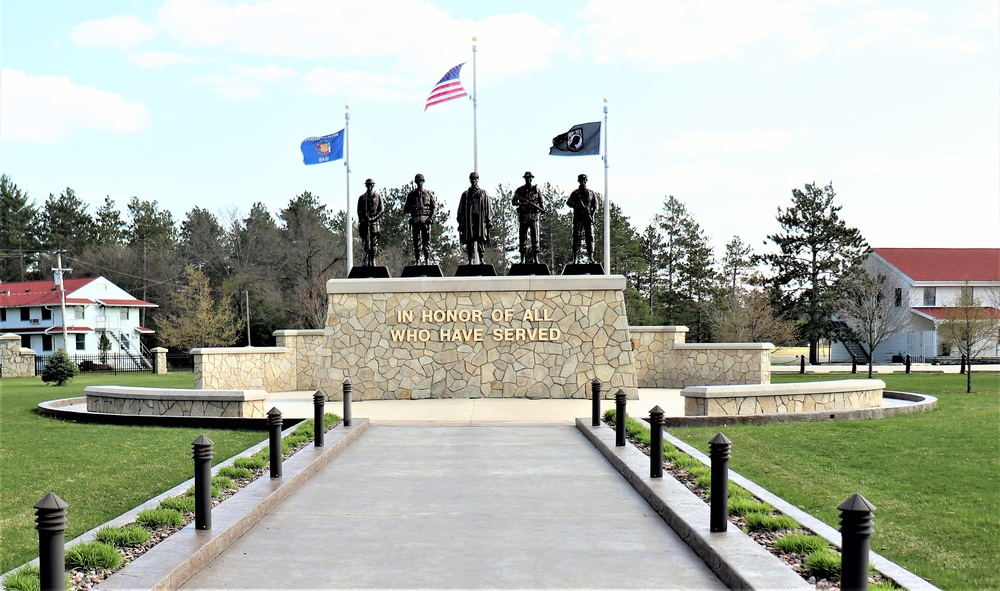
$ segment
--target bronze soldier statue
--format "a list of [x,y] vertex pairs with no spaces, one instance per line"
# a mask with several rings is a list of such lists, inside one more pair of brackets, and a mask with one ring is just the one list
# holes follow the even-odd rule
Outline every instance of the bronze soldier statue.
[[[544,212],[544,208],[541,194],[536,185],[532,185],[533,174],[529,171],[524,173],[525,184],[515,190],[512,203],[517,209],[519,222],[519,249],[522,264],[538,264],[539,242],[539,215]],[[528,239],[530,233],[530,244]]]
[[573,256],[576,263],[580,263],[580,251],[584,238],[586,242],[586,263],[595,263],[593,256],[593,229],[594,217],[597,207],[596,195],[593,191],[586,188],[588,178],[586,174],[578,174],[579,187],[571,193],[570,197],[567,201],[567,205],[573,209]]
[[423,174],[417,174],[414,179],[416,188],[408,194],[404,207],[404,212],[411,214],[409,222],[412,229],[415,264],[421,264],[421,253],[423,256],[423,264],[430,265],[430,228],[436,208],[436,201],[432,192],[423,188],[425,179]]
[[380,221],[384,212],[384,205],[381,196],[373,189],[376,183],[369,177],[365,182],[366,192],[359,197],[357,210],[359,222],[359,227],[364,253],[364,258],[361,266],[372,267],[376,266],[376,261],[380,240]]
[[462,193],[457,212],[457,219],[460,243],[465,244],[469,264],[485,264],[484,258],[485,246],[490,240],[490,232],[492,227],[490,198],[486,191],[478,186],[479,175],[475,171],[469,175],[470,188]]

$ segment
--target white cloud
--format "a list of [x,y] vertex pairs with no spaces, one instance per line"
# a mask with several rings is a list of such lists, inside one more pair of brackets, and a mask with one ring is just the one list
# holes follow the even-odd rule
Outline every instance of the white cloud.
[[133,53],[129,54],[127,58],[129,62],[144,68],[157,69],[169,66],[190,63],[198,63],[206,60],[204,59],[175,52],[152,50]]
[[149,113],[142,103],[131,102],[112,92],[74,84],[68,77],[30,76],[23,72],[4,68],[0,73],[0,102],[3,106],[3,124],[0,128],[0,135],[5,141],[49,144],[56,143],[70,135],[74,129],[83,128],[120,132],[137,132],[150,126]]
[[[952,53],[973,53],[988,49],[990,44],[952,34],[946,35],[930,36],[926,31],[927,26],[934,24],[929,15],[910,9],[882,9],[869,11],[857,18],[845,23],[839,28],[850,36],[839,44],[837,53],[842,54],[852,51],[875,46],[892,47],[912,47]],[[996,19],[992,24],[996,27]]]
[[702,131],[683,131],[677,139],[672,139],[659,145],[655,149],[677,153],[701,155],[713,155],[743,153],[754,153],[769,152],[781,149],[791,141],[792,137],[789,133],[779,130],[763,130],[757,129],[741,132],[717,133],[713,134]]
[[589,44],[598,61],[608,63],[627,61],[643,63],[651,67],[662,67],[701,62],[721,57],[739,57],[745,46],[773,36],[781,37],[792,46],[791,53],[799,57],[808,57],[821,52],[826,45],[826,32],[813,28],[802,3],[783,4],[773,0],[750,2],[739,0],[708,2],[685,2],[678,0],[659,0],[655,2],[640,0],[592,0],[581,14],[584,19],[590,21],[580,42]]
[[480,21],[456,20],[445,11],[419,0],[328,1],[324,0],[266,0],[229,4],[216,0],[168,0],[158,13],[157,25],[184,46],[196,48],[214,47],[254,56],[312,58],[389,56],[400,59],[399,69],[420,78],[439,74],[461,60],[471,59],[471,55],[455,48],[468,47],[471,53],[472,37],[477,35],[484,50],[479,56],[483,65],[501,74],[529,71],[546,65],[550,56],[559,46],[560,28],[547,25],[536,17],[524,14],[491,16]]
[[231,65],[221,72],[194,77],[195,81],[209,86],[225,99],[238,100],[260,96],[264,91],[263,86],[294,76],[296,72],[289,68],[271,64],[257,67],[237,65]]
[[72,40],[78,44],[88,46],[122,48],[129,48],[151,39],[155,36],[155,30],[152,26],[133,16],[119,16],[104,19],[87,21],[74,27],[70,35]]
[[972,26],[988,28],[995,30],[1000,19],[1000,5],[994,0],[984,0],[979,3],[981,12],[970,19],[970,23]]
[[303,76],[301,91],[305,93],[326,96],[340,96],[354,100],[365,98],[380,100],[390,100],[405,99],[416,100],[423,97],[416,97],[408,92],[409,81],[398,76],[340,71],[335,69],[319,67],[314,69]]

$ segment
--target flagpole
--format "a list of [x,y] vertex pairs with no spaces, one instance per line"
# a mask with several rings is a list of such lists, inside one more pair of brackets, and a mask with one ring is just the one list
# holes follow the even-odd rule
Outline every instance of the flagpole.
[[346,169],[346,265],[347,276],[349,276],[353,266],[353,236],[351,198],[350,185],[349,146],[349,104],[345,104],[345,112],[344,165]]
[[478,116],[477,111],[478,107],[477,94],[476,65],[476,60],[477,46],[475,42],[478,38],[474,36],[472,39],[474,43],[472,47],[473,57],[473,93],[472,98],[474,110],[474,172],[478,175]]
[[610,275],[610,201],[608,191],[608,111],[607,100],[605,97],[604,102],[604,131],[605,135],[604,148],[604,250],[604,267],[606,275]]

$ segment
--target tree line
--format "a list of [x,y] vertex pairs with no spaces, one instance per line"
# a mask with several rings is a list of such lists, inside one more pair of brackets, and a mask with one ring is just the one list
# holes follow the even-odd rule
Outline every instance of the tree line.
[[[323,328],[326,315],[326,279],[346,276],[346,213],[332,210],[308,190],[293,197],[274,215],[259,201],[244,215],[232,210],[217,214],[197,205],[178,221],[155,201],[131,197],[121,210],[110,196],[92,214],[70,187],[38,205],[5,174],[0,181],[0,282],[50,278],[56,250],[75,268],[74,276],[103,275],[137,297],[159,304],[142,322],[158,331],[151,344],[185,349],[197,346],[269,345],[277,328]],[[771,342],[778,346],[809,342],[811,363],[819,363],[819,339],[841,336],[851,328],[833,317],[842,309],[844,288],[869,250],[864,237],[841,218],[832,185],[809,184],[792,190],[791,204],[776,211],[781,232],[768,236],[772,252],[757,254],[741,236],[732,236],[722,253],[715,253],[708,236],[680,199],[668,194],[661,209],[644,229],[635,228],[617,205],[611,202],[611,273],[626,277],[626,306],[631,325],[686,325],[690,342]],[[572,259],[572,214],[565,206],[568,195],[548,182],[540,186],[546,211],[540,216],[540,259],[556,274]],[[411,234],[403,204],[413,184],[379,190],[385,205],[379,261],[396,277],[412,258]],[[509,185],[494,188],[494,224],[486,258],[503,275],[518,258],[518,220]],[[432,229],[432,252],[447,277],[464,261],[456,238],[452,210],[439,206]],[[603,240],[595,240],[595,260],[603,260]],[[356,230],[353,251],[362,252]],[[243,324],[249,306],[249,331]]]

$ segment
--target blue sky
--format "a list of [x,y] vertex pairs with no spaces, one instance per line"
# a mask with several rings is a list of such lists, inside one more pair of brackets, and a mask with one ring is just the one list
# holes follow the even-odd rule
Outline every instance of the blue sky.
[[206,207],[225,220],[245,215],[257,200],[275,213],[303,190],[310,190],[335,210],[345,209],[347,184],[343,161],[304,167],[298,145],[305,138],[343,129],[345,105],[350,104],[350,194],[355,202],[368,176],[381,188],[401,186],[421,171],[438,198],[454,211],[473,165],[473,107],[465,98],[423,110],[428,92],[445,71],[463,60],[462,82],[472,94],[472,37],[477,36],[479,170],[483,186],[518,185],[525,170],[570,192],[581,171],[603,192],[602,157],[550,157],[551,138],[577,123],[602,120],[603,98],[609,107],[609,195],[641,231],[670,194],[684,202],[720,252],[734,234],[762,252],[766,235],[777,231],[776,209],[790,204],[791,188],[832,181],[845,219],[877,247],[1000,247],[1000,10],[994,1],[755,1],[681,2],[673,0],[483,1],[355,0],[127,0],[27,2],[7,0],[0,7],[0,169],[38,203],[70,186],[95,210],[109,194],[123,211],[130,196],[157,201],[180,221],[193,206]]

